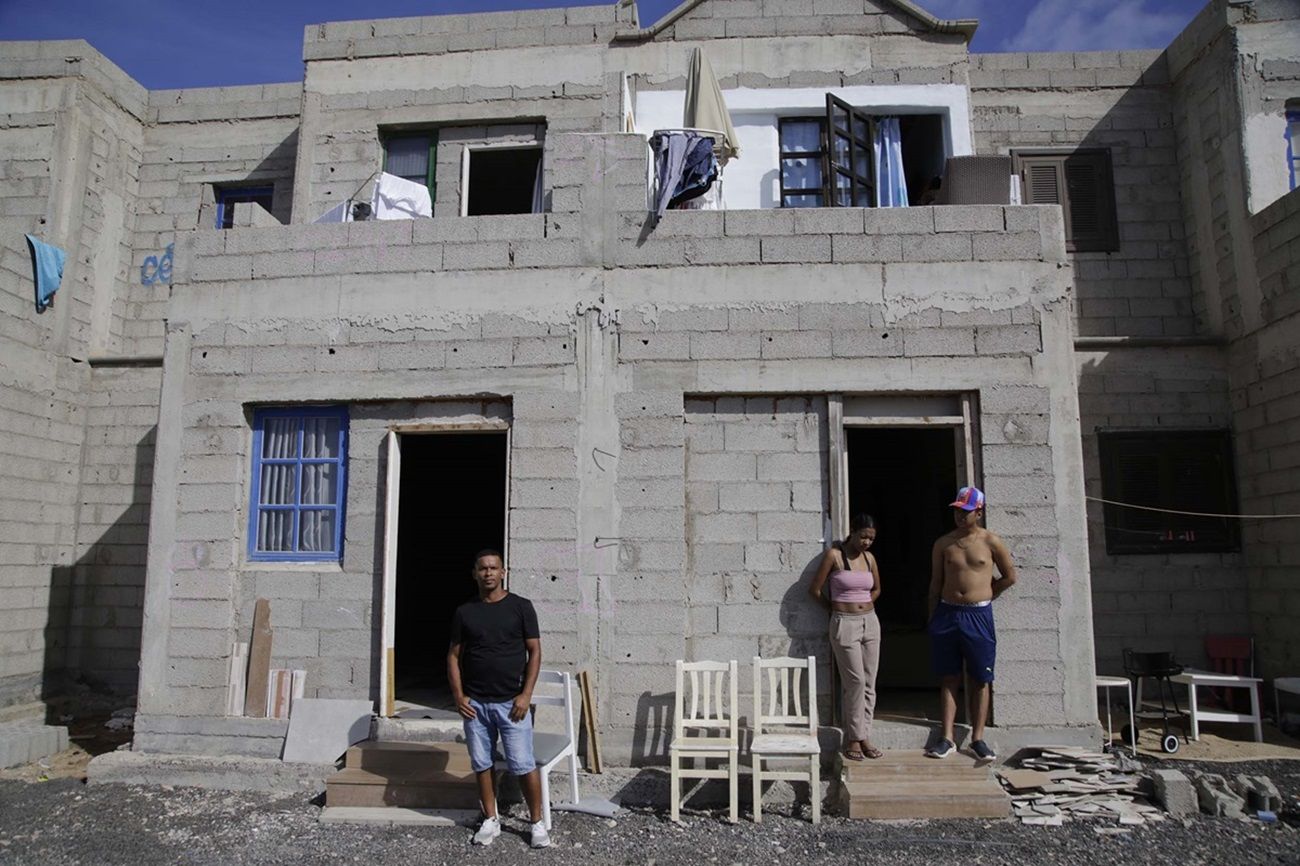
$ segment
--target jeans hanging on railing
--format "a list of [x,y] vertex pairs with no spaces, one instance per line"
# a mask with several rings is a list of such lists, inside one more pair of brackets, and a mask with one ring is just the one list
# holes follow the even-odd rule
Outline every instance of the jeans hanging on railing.
[[907,207],[909,203],[902,156],[900,124],[898,117],[886,117],[877,119],[873,144],[875,169],[876,203],[878,207]]
[[672,131],[674,132],[657,132],[651,136],[649,143],[655,155],[656,191],[653,222],[657,223],[667,208],[704,194],[718,176],[719,168],[714,152],[714,139],[693,133]]

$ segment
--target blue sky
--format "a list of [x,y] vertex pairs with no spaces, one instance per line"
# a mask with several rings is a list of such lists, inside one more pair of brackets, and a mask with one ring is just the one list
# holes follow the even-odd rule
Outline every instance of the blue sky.
[[[301,80],[301,36],[306,25],[328,21],[587,4],[579,0],[373,0],[365,5],[354,0],[220,0],[216,3],[175,0],[0,0],[0,39],[84,38],[149,89],[245,84]],[[1164,48],[1205,4],[1203,0],[920,0],[920,4],[939,17],[977,18],[982,22],[972,47],[978,51]],[[643,25],[651,23],[676,6],[680,0],[637,0]]]

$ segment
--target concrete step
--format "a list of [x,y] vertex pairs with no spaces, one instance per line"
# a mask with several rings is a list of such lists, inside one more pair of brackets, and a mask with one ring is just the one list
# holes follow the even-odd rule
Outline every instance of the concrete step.
[[360,769],[375,773],[384,773],[401,777],[426,775],[447,772],[457,775],[463,775],[472,771],[466,748],[460,744],[396,742],[375,741],[371,740],[351,746],[345,754],[345,768]]
[[31,721],[14,721],[0,724],[0,768],[7,768],[25,765],[57,753],[67,748],[69,744],[67,728],[63,726],[50,726]]
[[458,717],[426,719],[422,718],[394,718],[376,717],[372,723],[371,730],[371,739],[386,742],[415,742],[428,743],[437,742],[452,743],[463,737],[463,723]]
[[891,783],[847,782],[841,786],[841,806],[844,814],[851,819],[1005,818],[1011,815],[1011,800],[994,779],[975,781],[940,779],[900,779]]

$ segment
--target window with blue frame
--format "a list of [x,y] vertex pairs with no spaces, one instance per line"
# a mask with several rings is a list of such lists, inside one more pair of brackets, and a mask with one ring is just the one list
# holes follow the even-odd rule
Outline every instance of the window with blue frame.
[[305,406],[289,408],[256,409],[253,418],[253,454],[248,553],[250,561],[336,561],[340,558],[343,534],[348,417],[345,406]]
[[1287,127],[1286,132],[1289,179],[1289,188],[1295,190],[1300,180],[1300,106],[1289,107],[1286,112]]
[[216,203],[216,228],[225,229],[233,227],[235,211],[234,205],[238,203],[250,202],[258,204],[269,213],[272,211],[273,187],[217,187],[215,191]]

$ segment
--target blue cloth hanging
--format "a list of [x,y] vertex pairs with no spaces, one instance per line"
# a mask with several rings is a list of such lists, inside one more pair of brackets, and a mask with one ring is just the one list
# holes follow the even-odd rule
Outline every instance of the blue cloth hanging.
[[909,203],[902,156],[900,123],[898,117],[885,117],[877,119],[873,146],[875,161],[875,182],[878,207],[907,207]]
[[66,257],[66,252],[60,248],[45,243],[27,233],[25,236],[29,246],[32,260],[35,286],[35,304],[38,313],[43,312],[53,305],[53,296],[58,289],[62,279]]

